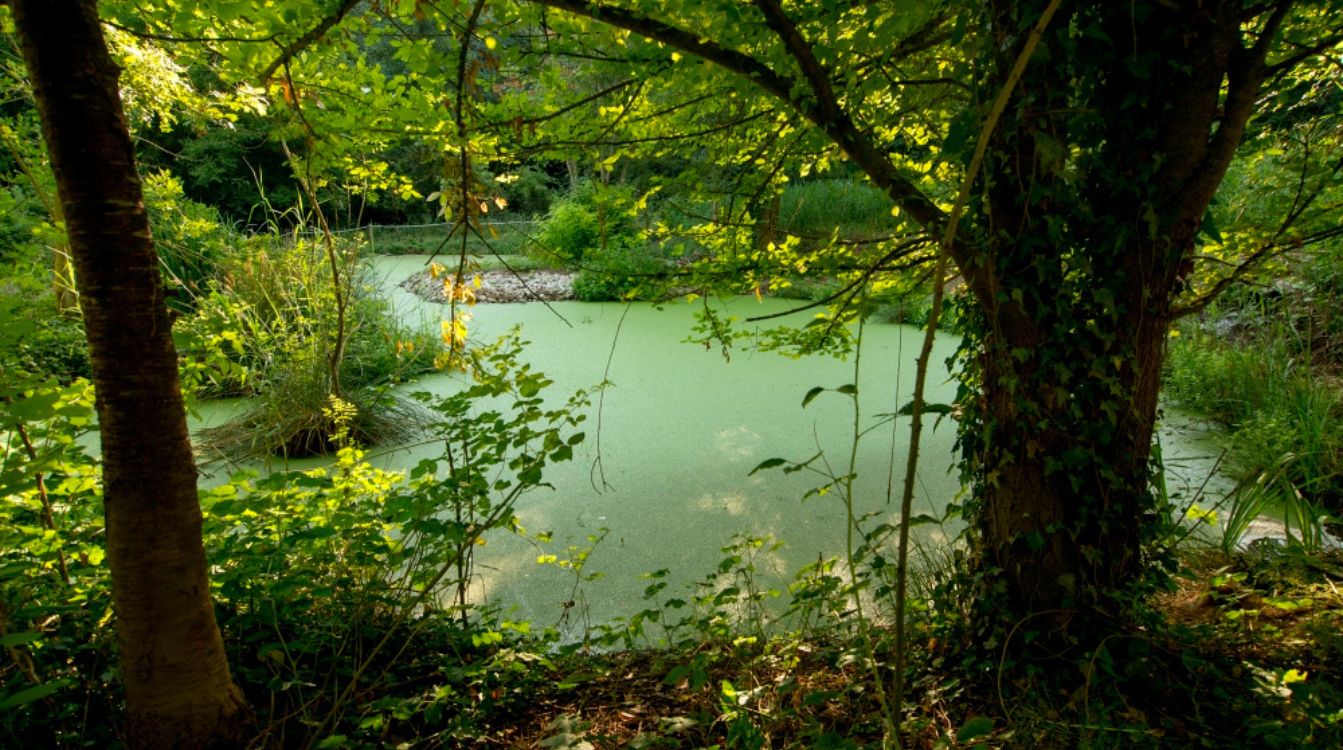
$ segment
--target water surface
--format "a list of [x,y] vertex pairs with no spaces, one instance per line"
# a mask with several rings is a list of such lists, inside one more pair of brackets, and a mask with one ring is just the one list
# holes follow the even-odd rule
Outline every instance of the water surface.
[[[814,386],[833,388],[856,382],[860,391],[858,424],[865,430],[909,400],[921,332],[909,326],[868,324],[856,380],[854,361],[821,356],[792,359],[778,354],[736,350],[727,360],[717,348],[686,343],[696,305],[678,302],[665,305],[566,303],[479,305],[473,308],[472,336],[488,342],[517,325],[528,342],[524,358],[555,381],[547,397],[558,405],[574,391],[609,380],[599,418],[595,400],[573,461],[548,467],[544,479],[553,486],[522,497],[517,512],[529,532],[552,531],[554,541],[542,547],[499,532],[479,551],[476,595],[538,625],[575,624],[573,577],[565,571],[535,563],[543,551],[563,556],[568,545],[587,546],[587,536],[609,530],[587,565],[602,578],[584,583],[580,600],[593,623],[643,610],[644,572],[671,570],[669,591],[684,596],[686,585],[714,570],[735,534],[768,535],[785,543],[757,562],[764,585],[780,588],[805,564],[844,554],[846,513],[835,493],[803,500],[808,491],[829,483],[816,472],[750,471],[772,457],[801,460],[823,451],[833,474],[846,473],[855,421],[852,399],[829,391],[802,408],[801,399]],[[858,445],[855,513],[874,515],[869,524],[896,520],[909,420],[873,428]],[[940,516],[959,488],[953,465],[954,424],[929,422],[924,433],[914,512]],[[374,269],[401,318],[436,326],[446,310],[396,288],[395,284],[425,265],[422,255],[378,258]],[[1212,452],[1196,432],[1171,431],[1162,439],[1180,484],[1194,484]],[[941,334],[933,358],[928,400],[949,402],[956,392],[945,365],[958,340]],[[374,462],[387,469],[405,468],[440,452],[433,444],[397,450],[373,449]],[[714,304],[739,319],[791,308],[796,302],[739,298]],[[461,385],[452,375],[431,375],[406,388],[444,393]],[[919,527],[921,542],[939,548],[957,528]],[[204,410],[210,422],[235,406]]]

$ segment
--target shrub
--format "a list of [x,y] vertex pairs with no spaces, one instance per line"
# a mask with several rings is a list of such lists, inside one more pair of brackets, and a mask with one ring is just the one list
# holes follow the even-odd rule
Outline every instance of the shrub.
[[565,264],[575,264],[582,260],[588,252],[599,246],[600,232],[596,212],[573,200],[563,200],[552,205],[539,234],[539,240],[542,252],[556,257]]
[[582,269],[576,276],[573,283],[574,296],[579,300],[590,302],[635,299],[650,299],[658,296],[658,279],[666,269],[666,265],[652,246],[636,238],[621,237],[604,251],[594,251],[588,255]]
[[499,184],[498,189],[508,203],[508,211],[516,216],[533,216],[545,214],[550,208],[555,199],[557,188],[557,181],[544,171],[532,166],[523,166],[515,170],[510,170],[506,177],[496,178]]
[[0,361],[24,371],[54,378],[62,384],[92,374],[82,322],[76,310],[67,315],[58,314],[52,287],[52,271],[47,261],[51,253],[31,245],[24,254],[30,256],[15,263],[7,277],[0,279],[0,316],[14,323],[16,335],[0,339]]
[[[366,461],[346,430],[352,415],[346,405],[329,401],[325,410],[341,452],[332,466],[307,472],[238,477],[202,494],[203,542],[212,561],[212,594],[235,678],[266,729],[259,746],[309,746],[335,735],[349,735],[352,746],[380,747],[413,742],[465,746],[483,735],[477,724],[494,720],[529,693],[519,689],[485,699],[502,680],[514,688],[540,681],[527,673],[543,657],[517,653],[527,624],[499,623],[460,600],[471,578],[473,553],[489,534],[519,527],[512,509],[521,495],[543,485],[548,466],[572,459],[587,399],[581,391],[559,408],[540,409],[549,380],[517,360],[520,345],[515,338],[477,354],[479,377],[472,387],[427,403],[438,416],[444,454],[419,463],[409,477],[377,470]],[[7,747],[118,747],[122,707],[103,540],[100,476],[80,437],[93,426],[92,389],[86,382],[65,388],[6,369],[0,391],[0,613],[6,656],[0,663],[0,745]],[[0,342],[17,333],[17,326],[0,325]]]
[[[104,558],[103,519],[97,464],[86,452],[84,437],[94,426],[92,386],[83,380],[64,387],[46,378],[20,373],[12,367],[0,367],[0,498],[0,617],[7,657],[0,664],[0,745],[16,747],[81,747],[111,745],[110,728],[119,723],[120,690],[113,651],[115,630],[106,626],[112,616]],[[16,331],[10,324],[0,325],[0,340]]]

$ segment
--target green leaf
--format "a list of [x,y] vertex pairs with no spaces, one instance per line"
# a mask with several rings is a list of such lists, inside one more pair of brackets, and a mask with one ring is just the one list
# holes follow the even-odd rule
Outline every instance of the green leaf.
[[42,635],[40,632],[32,631],[21,632],[8,634],[0,638],[0,647],[9,648],[34,642],[41,639]]
[[764,460],[748,473],[748,476],[752,475],[760,471],[777,467],[786,464],[786,459],[776,457]]
[[1223,243],[1224,239],[1220,232],[1215,220],[1212,207],[1210,206],[1204,215],[1199,230],[1199,234],[1219,244]]
[[856,384],[845,384],[835,389],[837,393],[849,395],[856,395],[858,391]]
[[70,683],[69,680],[61,679],[32,687],[9,695],[0,701],[0,710],[9,710],[44,698],[53,694]]
[[941,153],[950,161],[959,156],[961,161],[967,161],[964,158],[971,136],[977,128],[979,119],[976,111],[972,108],[967,108],[954,118],[948,128],[947,135],[942,145]]
[[9,406],[10,413],[22,420],[31,421],[38,421],[51,418],[55,412],[55,406],[60,397],[60,393],[53,391],[39,391],[32,396],[14,401]]
[[956,738],[957,742],[962,743],[970,741],[988,735],[993,729],[994,720],[984,717],[972,717],[965,722],[957,731]]
[[813,400],[825,390],[825,388],[817,386],[810,389],[804,397],[801,404],[802,408],[804,408]]

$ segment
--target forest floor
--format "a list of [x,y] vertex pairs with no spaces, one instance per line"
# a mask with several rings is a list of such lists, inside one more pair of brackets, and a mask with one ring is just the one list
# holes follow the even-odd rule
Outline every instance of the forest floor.
[[[1339,747],[1343,732],[1343,597],[1335,583],[1343,580],[1343,555],[1301,556],[1267,545],[1235,557],[1201,551],[1186,555],[1174,589],[1151,599],[1151,623],[1108,639],[1102,650],[1013,671],[954,651],[927,632],[914,638],[911,681],[901,733],[906,748],[1195,748]],[[554,662],[552,674],[478,740],[481,746],[511,748],[881,747],[882,704],[853,642],[794,639],[740,639],[734,643],[704,643],[687,650],[579,654]]]

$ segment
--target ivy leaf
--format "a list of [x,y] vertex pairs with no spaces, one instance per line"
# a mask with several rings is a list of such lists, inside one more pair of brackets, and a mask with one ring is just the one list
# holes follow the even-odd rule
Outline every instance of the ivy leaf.
[[942,145],[941,154],[949,160],[958,156],[963,163],[969,160],[965,158],[966,146],[978,123],[978,116],[973,108],[967,108],[952,120]]
[[1207,238],[1213,242],[1220,244],[1224,242],[1223,238],[1218,227],[1213,214],[1212,206],[1210,205],[1203,217],[1199,230],[1199,234]]
[[31,631],[24,631],[26,632],[13,633],[0,637],[0,647],[9,648],[33,642],[39,640],[42,636],[41,632]]

